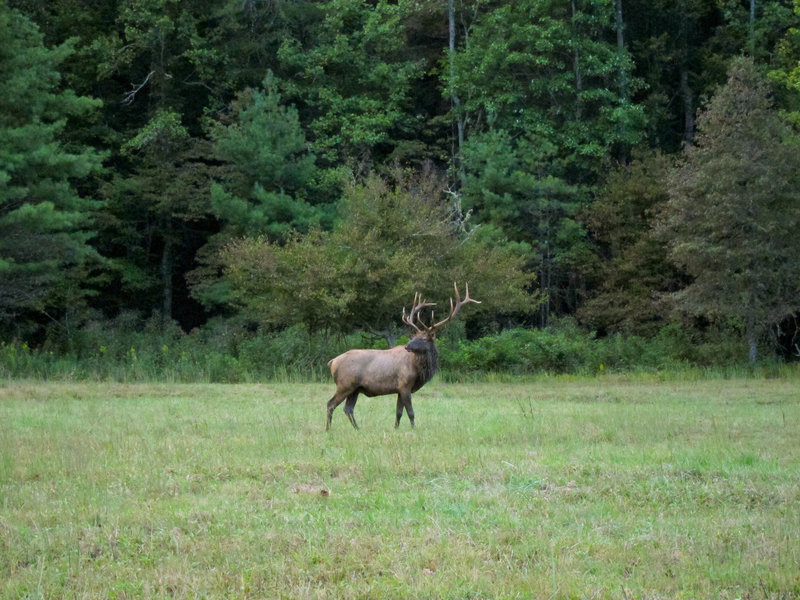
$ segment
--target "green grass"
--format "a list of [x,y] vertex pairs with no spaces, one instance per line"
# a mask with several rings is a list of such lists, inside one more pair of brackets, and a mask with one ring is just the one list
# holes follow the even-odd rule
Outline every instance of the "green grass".
[[362,429],[356,432],[338,408],[329,435],[324,432],[325,405],[334,387],[321,384],[229,385],[176,385],[0,382],[0,598],[796,598],[800,596],[800,388],[796,379],[657,381],[607,377],[594,379],[551,379],[528,383],[456,385],[435,381],[415,395],[416,431],[405,420],[394,430],[394,398],[360,399],[355,411]]

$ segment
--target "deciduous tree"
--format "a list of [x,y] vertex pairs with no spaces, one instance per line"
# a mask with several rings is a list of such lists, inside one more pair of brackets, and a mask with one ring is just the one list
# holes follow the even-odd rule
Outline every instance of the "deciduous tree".
[[353,0],[327,0],[323,2],[306,3],[307,15],[288,24],[278,55],[280,74],[286,99],[297,105],[314,152],[324,167],[334,167],[344,162],[356,163],[365,159],[382,159],[391,154],[403,142],[413,141],[420,127],[410,103],[413,82],[422,73],[422,62],[407,51],[403,19],[412,3],[400,2]]
[[464,229],[464,216],[444,194],[439,179],[422,177],[393,185],[373,175],[363,183],[349,186],[342,208],[342,219],[329,234],[317,229],[305,235],[297,234],[282,246],[263,238],[244,239],[229,246],[223,256],[238,305],[244,313],[262,323],[283,326],[301,322],[313,328],[345,333],[359,327],[392,338],[397,334],[399,306],[407,305],[417,291],[440,301],[456,281],[469,281],[475,298],[481,289],[486,290],[484,310],[501,314],[530,312],[538,303],[538,298],[526,291],[534,276],[523,267],[524,256],[512,246],[498,244]]
[[[535,265],[541,290],[547,299],[540,314],[540,324],[546,325],[551,307],[561,313],[573,312],[581,300],[581,262],[590,255],[584,230],[575,217],[589,201],[599,174],[615,154],[626,154],[630,145],[639,141],[643,127],[643,112],[630,102],[630,90],[637,82],[629,76],[631,66],[628,54],[611,40],[616,21],[615,7],[608,2],[527,1],[504,3],[482,15],[472,29],[469,42],[455,55],[450,84],[451,94],[460,98],[460,110],[471,117],[462,151],[463,193],[466,208],[475,210],[476,220],[499,227],[512,239],[529,243],[532,249],[531,264]],[[618,84],[622,75],[626,81],[624,88]]]

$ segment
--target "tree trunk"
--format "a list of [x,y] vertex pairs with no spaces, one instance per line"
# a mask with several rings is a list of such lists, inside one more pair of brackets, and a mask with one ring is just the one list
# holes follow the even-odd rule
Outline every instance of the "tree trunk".
[[455,91],[455,63],[454,65],[456,31],[455,24],[455,9],[454,0],[449,0],[448,7],[449,47],[450,92],[452,106],[456,113],[457,141],[457,146],[455,154],[460,154],[464,143],[464,122],[463,117],[460,113],[461,102]]
[[550,253],[550,245],[546,239],[542,251],[542,256],[540,268],[538,275],[540,283],[540,291],[544,300],[539,309],[539,325],[542,329],[547,326],[549,322],[551,302],[552,264]]
[[174,263],[173,250],[173,244],[170,233],[171,227],[169,224],[168,218],[164,230],[164,243],[161,260],[162,296],[162,317],[164,325],[172,318],[173,302],[173,267]]
[[755,305],[756,303],[755,294],[751,291],[749,295],[748,306],[748,313],[746,317],[745,331],[748,345],[748,359],[750,364],[755,365],[757,358],[757,346],[758,336],[755,312]]
[[681,67],[680,76],[680,91],[683,102],[684,118],[684,142],[691,145],[694,139],[695,127],[694,101],[693,94],[688,82],[688,71],[685,65]]
[[620,98],[624,100],[629,100],[629,87],[628,74],[622,62],[625,49],[624,44],[624,26],[622,6],[622,0],[616,0],[616,11],[615,9],[616,23],[617,49],[620,60],[619,87]]
[[748,345],[749,349],[748,354],[749,363],[752,365],[755,365],[757,358],[757,344],[756,339],[752,337],[748,339]]
[[580,58],[578,50],[577,37],[578,33],[575,26],[577,13],[576,0],[571,0],[572,26],[573,48],[574,46],[573,59],[573,67],[575,79],[576,99],[576,118],[579,122],[582,117],[582,99],[581,95],[583,87],[582,76],[580,65]]

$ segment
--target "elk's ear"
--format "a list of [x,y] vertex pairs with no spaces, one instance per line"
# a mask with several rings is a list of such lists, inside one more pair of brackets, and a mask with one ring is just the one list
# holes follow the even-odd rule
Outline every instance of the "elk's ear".
[[424,337],[418,336],[409,341],[404,347],[408,352],[422,353],[427,352],[429,348],[431,342],[427,341]]

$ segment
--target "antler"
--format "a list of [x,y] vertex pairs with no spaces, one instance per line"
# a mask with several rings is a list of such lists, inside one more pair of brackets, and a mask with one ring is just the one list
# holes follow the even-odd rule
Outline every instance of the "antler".
[[465,286],[466,293],[464,298],[462,301],[456,284],[454,281],[454,286],[456,298],[456,303],[454,306],[452,296],[450,299],[450,312],[447,318],[439,322],[432,325],[430,329],[437,329],[451,320],[460,310],[463,305],[470,302],[475,303],[482,303],[469,297],[468,282]]
[[[475,303],[482,303],[469,297],[468,282],[465,287],[466,291],[464,299],[461,299],[456,282],[454,285],[456,300],[455,305],[451,296],[450,301],[450,312],[447,318],[437,323],[430,325],[426,325],[419,316],[418,314],[421,309],[428,306],[435,306],[435,303],[425,302],[419,293],[415,294],[413,306],[408,316],[403,308],[402,318],[403,322],[410,326],[419,333],[427,332],[431,333],[451,320],[460,310],[463,305],[470,302]],[[431,313],[431,322],[433,319],[433,313]]]
[[[415,322],[415,318],[418,319],[418,313],[422,308],[436,305],[433,303],[425,302],[419,293],[415,293],[414,301],[410,313],[406,316],[405,307],[403,308],[402,321],[420,333],[423,331]],[[420,319],[419,322],[426,331],[428,328]]]

